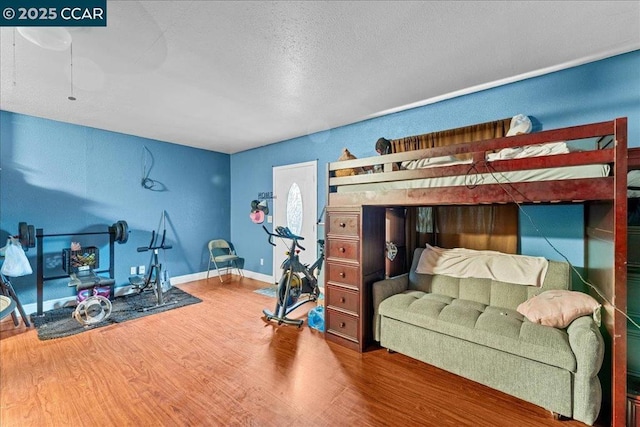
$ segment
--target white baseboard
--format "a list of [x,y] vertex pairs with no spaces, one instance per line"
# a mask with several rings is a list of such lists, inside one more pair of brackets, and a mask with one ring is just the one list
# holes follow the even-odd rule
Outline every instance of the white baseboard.
[[[171,277],[169,282],[173,285],[176,285],[185,283],[198,280],[206,280],[207,276],[207,271],[195,273],[179,276]],[[210,277],[217,276],[217,272],[211,272]]]
[[250,271],[243,270],[243,273],[245,277],[260,281],[265,282],[269,284],[275,284],[276,282],[273,276]]
[[[203,272],[193,273],[191,274],[173,277],[170,278],[171,284],[176,285],[198,280],[207,280],[207,272],[205,271]],[[265,282],[269,284],[275,283],[273,276],[266,275],[252,271],[242,270],[244,277],[250,278],[256,280]],[[217,271],[211,270],[209,276],[210,277],[218,277]]]
[[[43,301],[43,311],[46,311],[67,306],[75,306],[76,303],[75,296],[71,296],[61,298]],[[199,280],[205,280],[207,277],[207,271],[169,278],[172,285],[177,285]],[[246,270],[242,270],[244,276],[256,280],[265,282],[269,284],[275,283],[273,276],[270,276]],[[135,292],[130,285],[120,286],[115,288],[115,296],[121,296],[130,294]],[[37,312],[37,302],[23,305],[24,310],[27,315]],[[217,271],[212,271],[209,273],[209,277],[218,277]],[[19,314],[16,309],[16,314]]]

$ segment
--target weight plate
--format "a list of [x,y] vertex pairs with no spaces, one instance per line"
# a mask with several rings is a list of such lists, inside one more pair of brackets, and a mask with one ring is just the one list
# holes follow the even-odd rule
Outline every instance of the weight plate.
[[110,228],[109,232],[114,234],[114,241],[118,243],[121,237],[121,231],[118,223],[114,223]]
[[117,236],[117,240],[116,240],[118,243],[122,243],[123,236],[123,232],[122,225],[119,220],[116,224]]
[[129,230],[128,225],[126,221],[122,220],[123,232],[123,238],[122,243],[126,243],[128,240],[129,234]]
[[126,221],[122,220],[117,222],[120,227],[121,231],[121,237],[119,241],[118,242],[122,244],[126,243],[128,240],[129,234],[128,225]]
[[35,246],[35,227],[32,225],[28,225],[28,243],[27,247],[32,248],[36,247]]
[[19,225],[19,240],[22,246],[24,247],[28,247],[29,239],[28,226],[26,222],[20,222]]

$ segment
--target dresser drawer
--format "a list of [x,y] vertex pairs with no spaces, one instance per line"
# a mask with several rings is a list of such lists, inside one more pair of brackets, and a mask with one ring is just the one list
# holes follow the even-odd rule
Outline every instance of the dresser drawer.
[[356,315],[359,313],[359,292],[340,287],[339,286],[327,285],[326,289],[327,299],[327,304],[329,307],[344,311],[348,311]]
[[359,318],[327,308],[327,332],[358,342],[359,333]]
[[327,258],[339,258],[357,261],[359,260],[359,241],[353,240],[353,241],[337,239],[331,239],[328,241],[327,254]]
[[327,235],[335,234],[333,235],[359,236],[358,230],[359,230],[359,214],[331,213],[329,216],[327,231]]
[[360,270],[358,266],[343,264],[339,263],[327,262],[327,281],[329,282],[340,283],[355,289],[359,289],[360,279]]

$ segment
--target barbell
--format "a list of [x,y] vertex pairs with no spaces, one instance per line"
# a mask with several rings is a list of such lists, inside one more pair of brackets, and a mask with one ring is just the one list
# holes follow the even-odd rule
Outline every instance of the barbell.
[[89,235],[110,234],[114,234],[114,241],[120,244],[128,242],[129,232],[127,221],[120,220],[108,227],[108,231],[102,232],[86,232],[70,233],[48,234],[36,235],[35,227],[25,222],[19,222],[18,229],[18,237],[21,244],[24,248],[31,248],[35,247],[35,237],[42,237],[68,236],[81,235]]

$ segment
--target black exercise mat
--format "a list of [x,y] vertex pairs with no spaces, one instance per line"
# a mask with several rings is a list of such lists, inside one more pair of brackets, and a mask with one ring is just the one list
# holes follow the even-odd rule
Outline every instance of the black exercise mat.
[[38,316],[34,313],[30,316],[37,330],[39,339],[46,340],[74,335],[89,330],[142,317],[201,302],[201,300],[178,288],[172,286],[164,295],[164,302],[176,302],[146,311],[141,310],[146,307],[153,307],[157,302],[154,292],[146,291],[139,294],[132,294],[114,298],[112,302],[112,311],[110,317],[93,325],[81,325],[73,316],[76,307],[63,307],[44,312],[42,316]]

